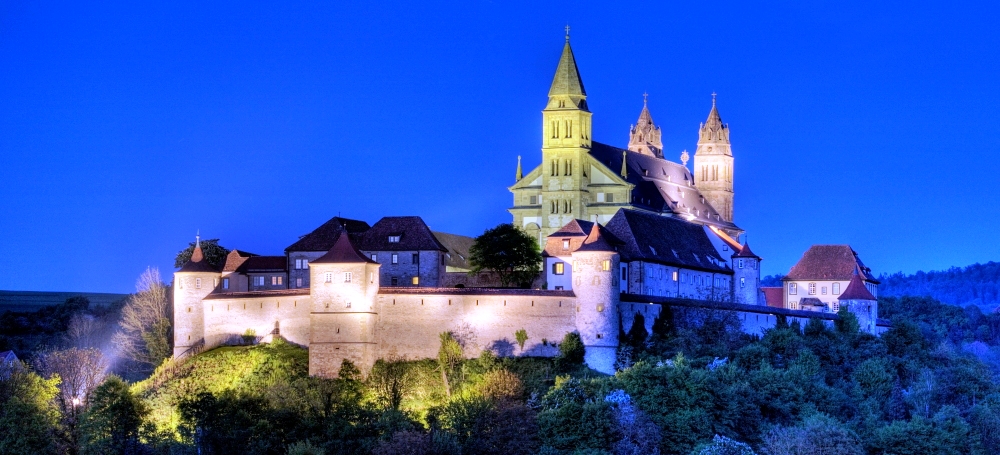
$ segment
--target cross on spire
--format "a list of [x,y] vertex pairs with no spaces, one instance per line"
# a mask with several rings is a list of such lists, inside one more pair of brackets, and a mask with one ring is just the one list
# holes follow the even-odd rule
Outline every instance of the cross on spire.
[[711,95],[713,99],[713,107],[716,103],[716,99],[717,93],[713,91]]
[[200,247],[200,230],[199,228],[196,232],[196,247]]
[[566,40],[569,41],[570,35],[570,27],[568,23],[565,27],[566,35]]
[[644,107],[647,103],[648,95],[649,94],[645,92],[643,93],[644,101]]

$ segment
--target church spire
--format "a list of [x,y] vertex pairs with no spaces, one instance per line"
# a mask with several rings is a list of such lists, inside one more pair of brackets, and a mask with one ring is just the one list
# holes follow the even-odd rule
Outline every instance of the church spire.
[[643,93],[644,105],[635,126],[630,129],[630,137],[628,149],[635,152],[662,158],[662,150],[661,131],[659,127],[655,125],[648,108],[648,93]]
[[[569,27],[567,26],[566,41],[549,92],[549,107],[573,108],[587,111],[586,94],[569,41]],[[553,106],[554,102],[559,106]]]
[[521,161],[521,157],[519,154],[518,158],[516,172],[515,180],[516,182],[522,180],[523,176]]
[[716,105],[716,93],[712,92],[712,106],[706,122],[701,126],[700,135],[700,141],[711,141],[729,144],[728,125],[723,124]]

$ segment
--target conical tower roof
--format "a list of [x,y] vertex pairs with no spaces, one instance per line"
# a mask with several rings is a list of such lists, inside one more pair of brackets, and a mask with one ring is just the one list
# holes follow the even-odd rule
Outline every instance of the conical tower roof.
[[561,95],[585,98],[586,94],[569,41],[569,35],[567,34],[566,41],[548,96],[552,97]]
[[717,141],[729,143],[728,128],[722,121],[716,105],[716,94],[712,93],[712,106],[706,121],[702,126],[700,132],[700,141]]
[[177,272],[219,272],[216,268],[207,262],[204,257],[204,254],[200,246],[200,238],[196,239],[196,243],[190,259]]
[[612,252],[616,250],[609,244],[602,234],[599,224],[594,223],[588,236],[584,241],[581,247],[576,250],[579,251],[604,252],[602,251]]
[[753,258],[760,259],[760,257],[753,253],[750,248],[748,243],[745,243],[735,255],[734,253],[734,257],[741,258]]
[[329,251],[322,256],[310,262],[310,264],[337,263],[375,263],[371,259],[359,251],[350,240],[348,233],[344,230],[339,236]]
[[840,300],[869,300],[874,301],[876,299],[868,289],[861,277],[856,271],[847,287],[844,291],[838,298]]

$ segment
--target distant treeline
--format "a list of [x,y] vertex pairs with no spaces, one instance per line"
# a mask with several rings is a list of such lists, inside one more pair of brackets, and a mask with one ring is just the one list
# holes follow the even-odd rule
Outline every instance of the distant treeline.
[[[906,275],[901,272],[879,275],[879,296],[892,297],[912,296],[923,297],[931,297],[943,303],[964,307],[970,305],[974,305],[984,309],[991,310],[1000,306],[1000,263],[991,261],[984,264],[974,264],[963,268],[953,267],[943,271],[918,272]],[[781,287],[783,275],[772,275],[762,278],[762,286]]]

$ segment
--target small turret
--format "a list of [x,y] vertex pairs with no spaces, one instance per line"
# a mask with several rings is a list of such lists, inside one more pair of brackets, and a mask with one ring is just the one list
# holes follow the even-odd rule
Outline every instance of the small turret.
[[221,276],[220,271],[206,261],[200,245],[200,236],[196,236],[196,243],[190,259],[174,274],[173,297],[174,305],[174,349],[173,354],[175,358],[182,357],[190,352],[193,348],[204,345],[204,310],[203,299],[215,290]]
[[878,305],[876,297],[870,292],[861,276],[856,270],[852,278],[844,292],[838,297],[839,305],[845,308],[856,316],[858,320],[860,331],[872,334],[877,336],[877,327]]
[[620,284],[619,275],[619,255],[603,236],[599,224],[594,223],[590,233],[580,248],[572,253],[573,265],[573,288],[577,298],[576,327],[586,348],[585,361],[590,368],[609,374],[613,373],[618,344]]
[[648,95],[644,93],[644,104],[642,110],[635,126],[630,129],[630,137],[628,150],[659,158],[663,158],[662,150],[661,131],[654,123],[647,105],[647,99]]
[[748,243],[746,243],[732,256],[734,269],[733,298],[735,303],[751,305],[763,305],[765,304],[760,287],[760,263],[762,259],[751,251]]
[[309,374],[331,378],[336,376],[344,359],[349,360],[367,374],[376,359],[375,323],[377,319],[375,301],[379,286],[379,265],[355,248],[346,231],[340,233],[332,248],[324,255],[310,262],[310,291],[312,303],[310,339]]

